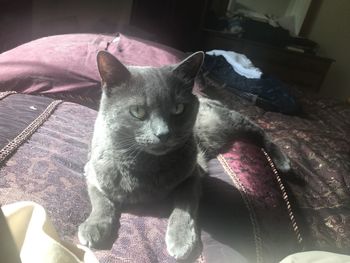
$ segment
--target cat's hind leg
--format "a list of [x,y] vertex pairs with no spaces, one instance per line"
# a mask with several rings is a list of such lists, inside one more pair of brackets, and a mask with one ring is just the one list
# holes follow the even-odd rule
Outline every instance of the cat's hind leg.
[[216,157],[219,153],[224,152],[229,145],[234,141],[240,138],[245,138],[253,142],[258,146],[264,148],[274,162],[277,169],[281,172],[289,172],[291,169],[290,160],[276,144],[274,144],[271,138],[264,130],[249,119],[237,112],[229,109],[217,101],[200,98],[200,108],[195,127],[195,132],[199,145],[206,154],[208,159]]

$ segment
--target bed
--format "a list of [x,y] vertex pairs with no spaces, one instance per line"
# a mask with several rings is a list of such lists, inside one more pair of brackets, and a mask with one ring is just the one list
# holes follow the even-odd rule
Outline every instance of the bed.
[[[199,256],[190,260],[196,262],[277,262],[291,253],[310,250],[322,250],[343,253],[350,251],[350,177],[350,140],[347,136],[350,130],[350,106],[333,101],[309,99],[301,95],[305,116],[295,117],[265,111],[250,104],[230,93],[203,75],[196,84],[195,91],[199,96],[207,96],[220,100],[228,106],[249,116],[266,130],[291,159],[294,172],[287,175],[279,174],[268,155],[261,149],[247,141],[233,141],[230,148],[209,162],[210,177],[204,180],[204,192],[200,207],[200,219],[203,247]],[[43,38],[25,44],[0,55],[0,201],[2,205],[24,200],[30,200],[44,206],[62,239],[77,244],[77,227],[88,215],[91,209],[82,170],[86,161],[100,94],[99,79],[96,66],[96,55],[99,50],[107,50],[126,64],[159,66],[178,62],[185,57],[184,53],[156,43],[122,35],[71,34]],[[165,201],[150,207],[137,207],[123,214],[118,239],[110,251],[93,251],[100,262],[176,262],[166,252],[164,239],[170,204]]]

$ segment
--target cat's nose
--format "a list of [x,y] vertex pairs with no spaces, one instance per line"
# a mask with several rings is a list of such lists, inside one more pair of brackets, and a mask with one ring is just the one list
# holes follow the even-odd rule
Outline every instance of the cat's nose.
[[163,143],[167,141],[168,140],[170,135],[169,131],[158,131],[160,132],[156,132],[155,135],[160,141],[160,142],[164,142]]
[[151,123],[151,127],[154,135],[163,143],[166,142],[169,138],[170,132],[169,127],[166,121],[160,117],[154,117],[154,118]]

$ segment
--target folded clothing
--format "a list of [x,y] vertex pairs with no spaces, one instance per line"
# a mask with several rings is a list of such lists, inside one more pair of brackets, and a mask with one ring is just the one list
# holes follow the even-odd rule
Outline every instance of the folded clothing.
[[213,56],[223,56],[227,62],[231,65],[234,70],[234,71],[243,76],[250,79],[260,78],[262,74],[261,70],[253,65],[253,64],[245,55],[237,53],[232,51],[218,50],[213,50],[206,53],[207,54]]
[[[237,72],[236,68],[244,68],[246,72],[251,69],[250,73],[262,71],[254,67],[252,63],[249,63],[243,59],[244,65],[249,65],[249,67],[244,66],[238,67],[237,64],[234,68],[226,59],[227,55],[212,55],[218,52],[207,52],[205,58],[202,70],[206,76],[222,85],[232,92],[248,100],[267,111],[274,111],[292,115],[299,113],[300,107],[296,99],[293,97],[284,83],[275,77],[262,74],[260,78],[249,78],[239,70]],[[235,60],[236,65],[240,60]]]

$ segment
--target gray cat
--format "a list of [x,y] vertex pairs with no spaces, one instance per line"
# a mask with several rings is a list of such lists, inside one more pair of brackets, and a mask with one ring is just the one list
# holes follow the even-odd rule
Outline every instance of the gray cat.
[[278,170],[285,171],[290,169],[288,160],[271,141],[260,128],[238,113],[227,109],[221,103],[209,99],[199,98],[192,93],[195,78],[203,62],[204,53],[197,52],[178,64],[159,68],[147,67],[126,67],[108,52],[100,51],[97,57],[98,67],[102,81],[102,95],[99,112],[95,125],[89,160],[85,167],[89,195],[92,205],[92,212],[85,222],[80,225],[78,235],[81,243],[90,247],[101,249],[111,248],[117,236],[120,215],[126,205],[156,201],[171,195],[174,203],[174,208],[170,216],[165,239],[169,254],[177,259],[185,259],[200,245],[200,232],[196,220],[201,191],[201,177],[206,174],[206,160],[213,157],[230,141],[240,135],[245,135],[253,139],[267,150],[275,162]]

